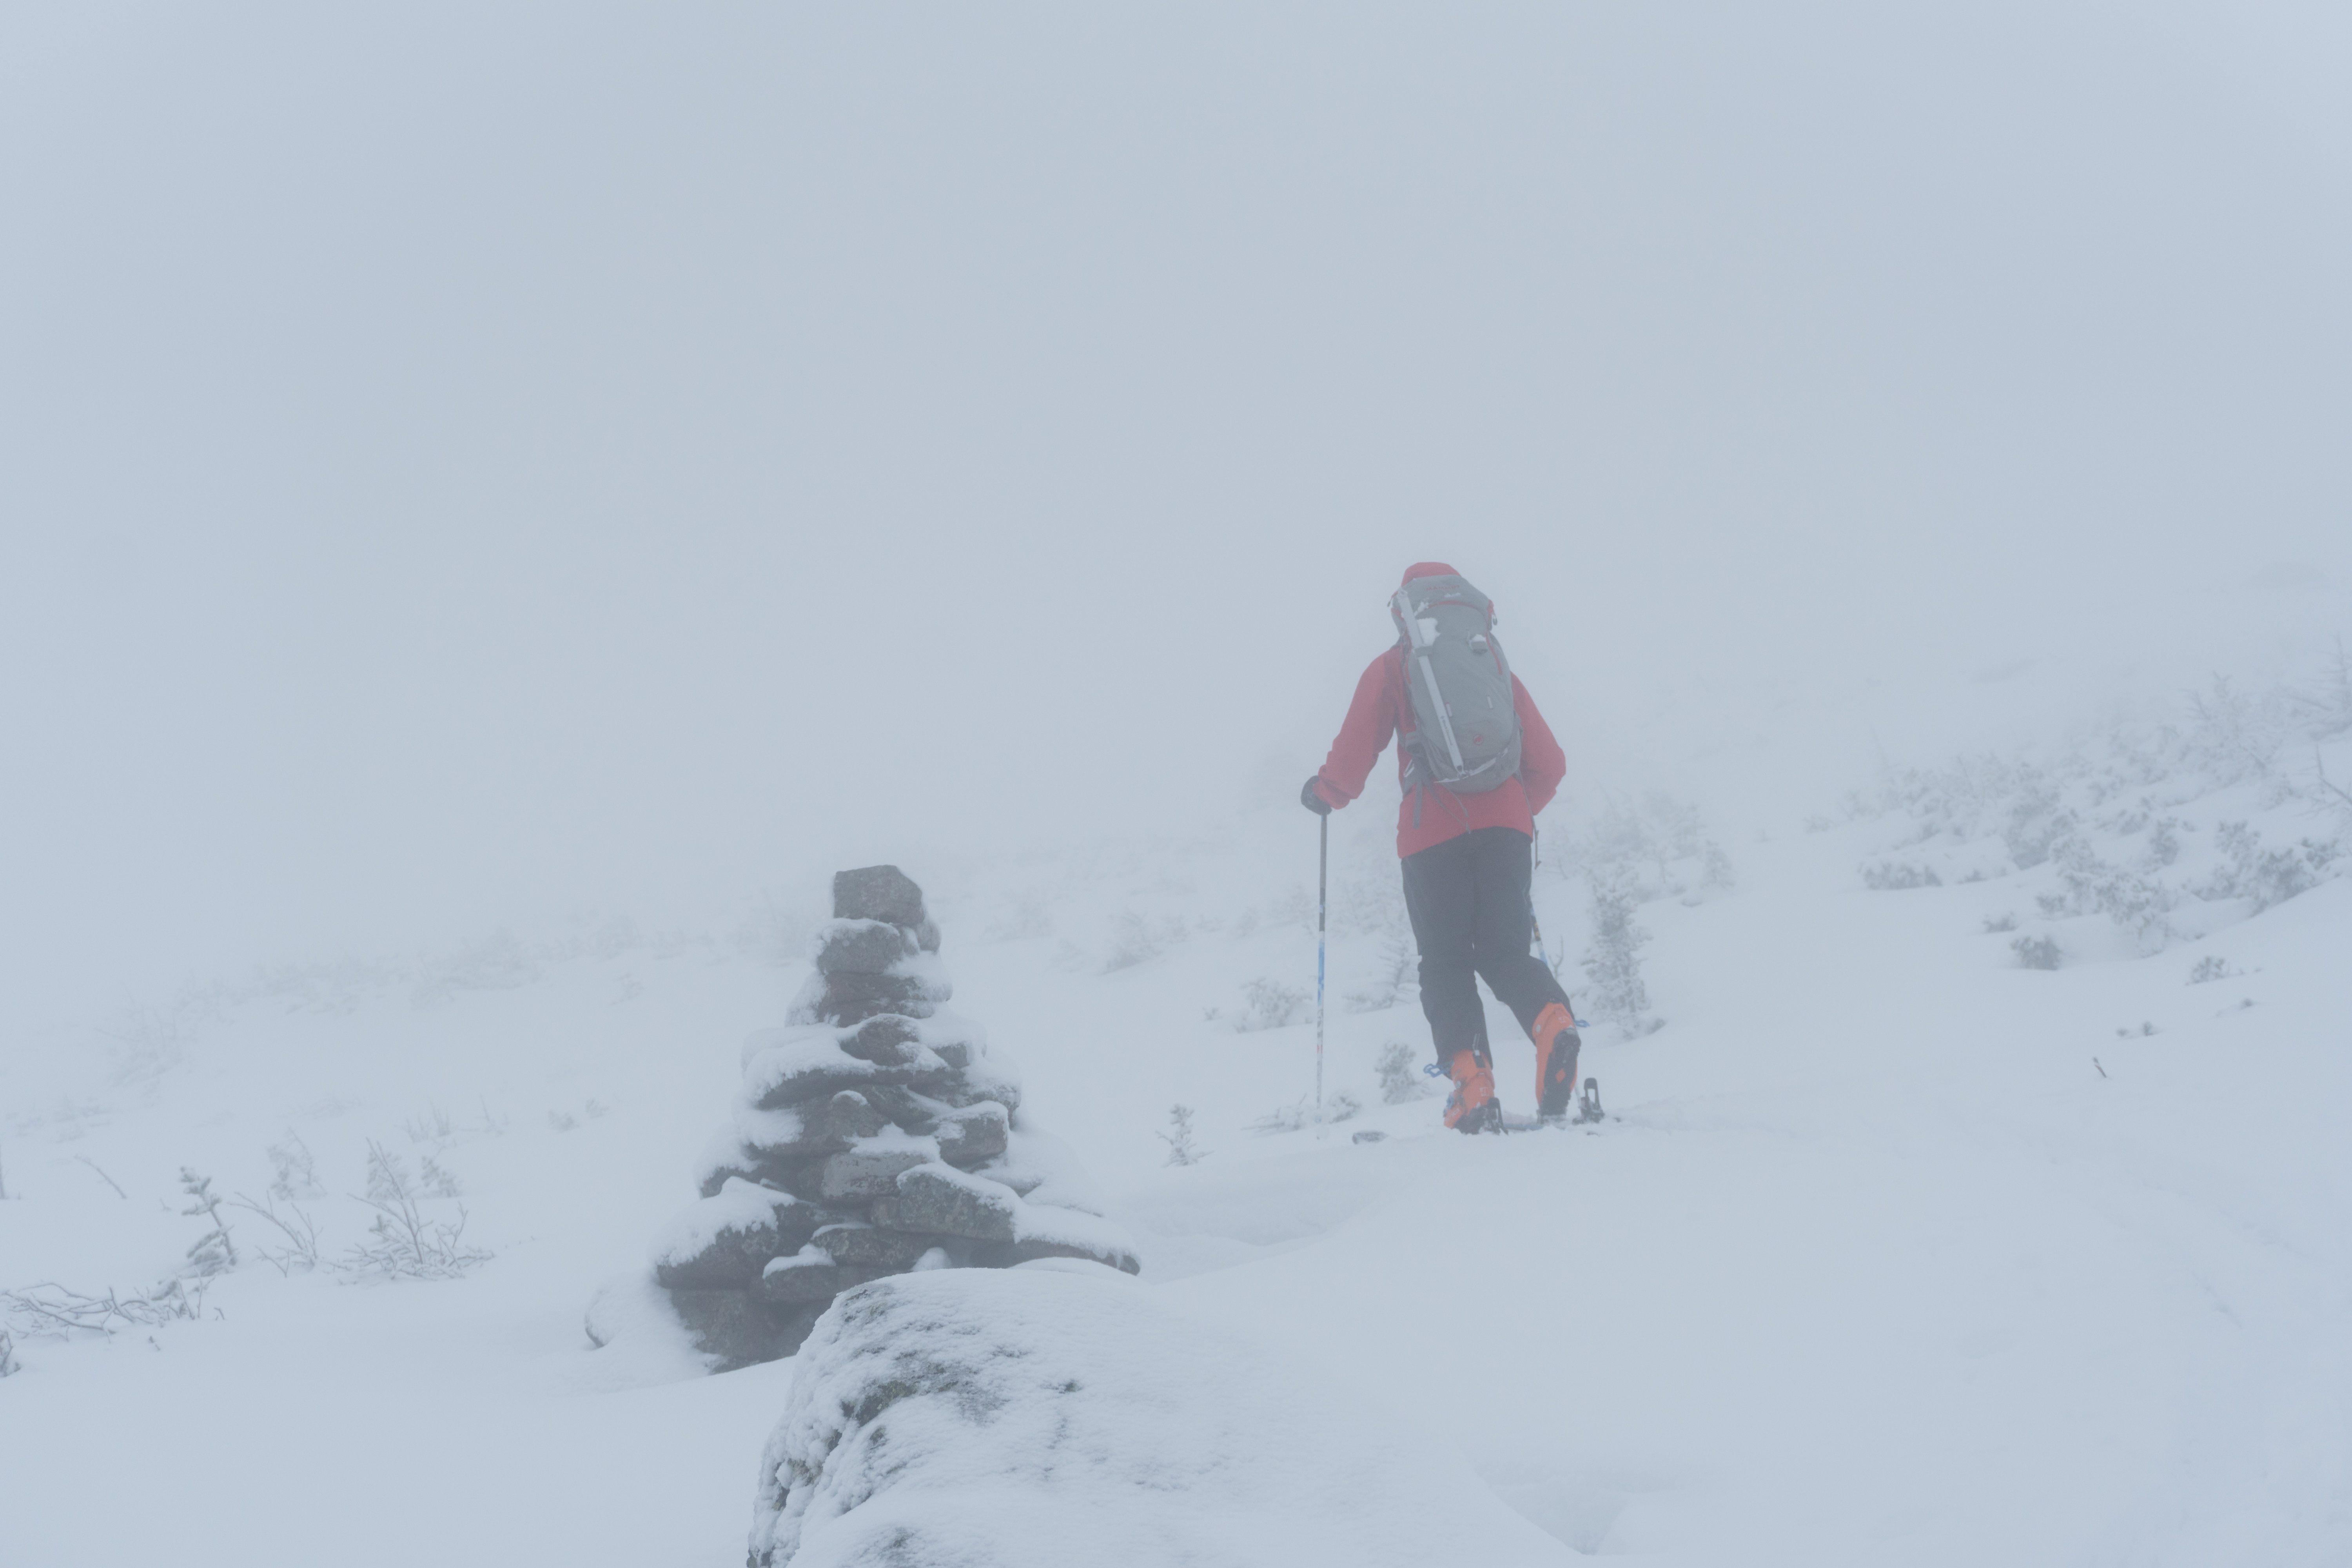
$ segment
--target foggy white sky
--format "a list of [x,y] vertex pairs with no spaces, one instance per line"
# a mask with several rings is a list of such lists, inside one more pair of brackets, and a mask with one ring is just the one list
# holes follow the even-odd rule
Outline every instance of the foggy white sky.
[[10,1004],[265,957],[403,944],[580,907],[677,909],[877,856],[1220,816],[1319,760],[1406,562],[1446,558],[1496,597],[1513,659],[1570,744],[1574,789],[1650,781],[1799,809],[1867,776],[1877,756],[2009,740],[2114,691],[2285,657],[2351,627],[2350,26],[2337,6],[1379,5],[1318,5],[62,7],[0,13],[0,681],[9,756],[0,820]]

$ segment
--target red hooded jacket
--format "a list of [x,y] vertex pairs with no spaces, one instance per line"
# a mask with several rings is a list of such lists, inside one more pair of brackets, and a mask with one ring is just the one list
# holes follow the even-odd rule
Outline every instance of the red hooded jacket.
[[[1413,823],[1413,796],[1409,793],[1400,805],[1398,853],[1406,857],[1480,827],[1507,826],[1533,838],[1533,816],[1550,802],[1566,773],[1565,755],[1523,684],[1513,675],[1512,685],[1522,748],[1518,774],[1491,791],[1462,795],[1433,784],[1424,798],[1418,826]],[[1360,795],[1372,767],[1393,736],[1412,733],[1414,727],[1401,643],[1378,655],[1361,676],[1343,725],[1314,782],[1318,795],[1334,806],[1343,806]],[[1423,576],[1457,574],[1443,563],[1420,563],[1404,573],[1404,584]],[[1399,746],[1399,775],[1402,781],[1407,758]]]

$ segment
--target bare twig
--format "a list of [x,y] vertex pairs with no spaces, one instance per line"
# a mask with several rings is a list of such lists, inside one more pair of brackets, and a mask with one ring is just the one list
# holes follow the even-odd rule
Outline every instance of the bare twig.
[[290,1218],[278,1215],[270,1197],[257,1203],[239,1193],[228,1200],[227,1206],[241,1208],[257,1215],[273,1225],[287,1238],[288,1246],[280,1251],[257,1247],[258,1254],[284,1275],[299,1268],[307,1271],[320,1267],[316,1223],[296,1205],[289,1202]]
[[200,1318],[206,1283],[199,1279],[190,1289],[175,1278],[150,1291],[121,1297],[110,1288],[103,1296],[91,1296],[49,1282],[0,1293],[0,1310],[15,1320],[26,1331],[35,1333],[114,1332],[118,1327],[153,1327],[176,1320]]
[[2323,791],[2347,808],[2352,808],[2352,794],[2327,778],[2325,768],[2324,758],[2318,748],[2315,747],[2314,752],[2315,774],[2318,784]]
[[84,1156],[77,1155],[73,1159],[86,1165],[101,1177],[117,1194],[119,1197],[127,1201],[127,1194],[113,1179],[92,1161]]

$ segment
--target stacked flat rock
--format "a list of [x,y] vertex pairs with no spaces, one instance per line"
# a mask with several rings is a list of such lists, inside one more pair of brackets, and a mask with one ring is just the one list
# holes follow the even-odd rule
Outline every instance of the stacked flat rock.
[[1003,1267],[1045,1258],[1083,1258],[1134,1273],[1139,1266],[1124,1232],[1087,1207],[1046,1145],[1020,1130],[1018,1082],[989,1062],[985,1033],[940,1008],[952,994],[919,887],[892,866],[838,872],[833,883],[834,919],[813,938],[814,973],[781,1029],[759,1031],[744,1042],[742,1098],[701,1176],[701,1200],[677,1221],[656,1259],[656,1276],[683,1323],[722,1370],[792,1354],[838,1292],[887,1275],[932,1268]]

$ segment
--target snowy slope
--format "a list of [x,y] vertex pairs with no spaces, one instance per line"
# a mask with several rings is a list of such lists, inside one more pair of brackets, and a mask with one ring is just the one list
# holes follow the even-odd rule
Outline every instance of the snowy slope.
[[[1402,1451],[1466,1462],[1498,1499],[1570,1549],[1691,1563],[2332,1562],[2352,1559],[2350,1174],[2340,1152],[2352,884],[2339,875],[2204,940],[2042,973],[1984,927],[2020,908],[2022,871],[1889,891],[1864,885],[1895,830],[1884,816],[1734,847],[1738,890],[1643,908],[1656,1035],[1596,1030],[1586,1057],[1617,1118],[1600,1130],[1468,1142],[1435,1133],[1436,1100],[1383,1105],[1373,1064],[1383,1043],[1425,1039],[1414,1005],[1331,1015],[1327,1087],[1369,1107],[1352,1120],[1265,1134],[1246,1128],[1312,1092],[1313,1029],[1249,987],[1312,984],[1312,823],[1274,811],[1190,840],[1140,840],[999,866],[909,867],[933,888],[958,1000],[1024,1073],[1029,1116],[1093,1164],[1146,1249],[1142,1290],[1283,1362],[1346,1383]],[[111,1042],[76,1037],[15,1052],[6,1063],[0,1283],[138,1287],[172,1272],[202,1226],[176,1214],[182,1164],[257,1196],[289,1131],[314,1155],[329,1250],[358,1240],[367,1143],[450,1172],[487,1265],[458,1281],[351,1286],[247,1260],[208,1290],[204,1318],[94,1342],[23,1341],[23,1373],[0,1382],[0,1563],[194,1562],[401,1563],[730,1564],[740,1561],[761,1444],[783,1410],[790,1363],[702,1379],[677,1345],[590,1352],[580,1315],[595,1289],[637,1271],[722,1110],[740,1036],[778,1019],[802,977],[791,944],[634,941],[548,946],[502,964],[430,964],[398,983],[252,985]],[[1393,930],[1381,825],[1339,819],[1334,993],[1364,989]],[[1537,895],[1554,942],[1582,942],[1582,889],[1545,870]],[[1195,1107],[1202,1163],[1171,1168],[1159,1137],[1175,1102]],[[1526,1104],[1533,1064],[1497,1008],[1505,1097]],[[2233,977],[2189,984],[2215,952]]]

